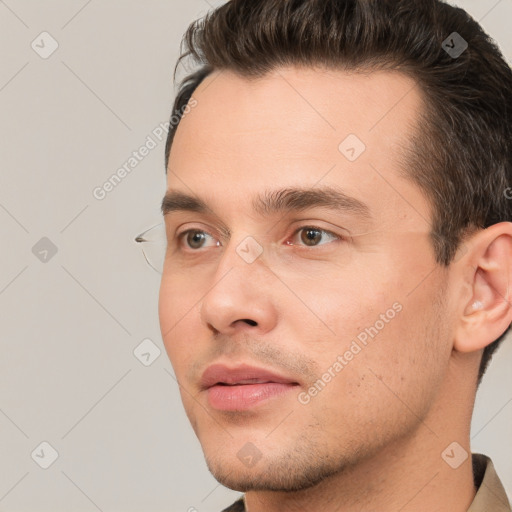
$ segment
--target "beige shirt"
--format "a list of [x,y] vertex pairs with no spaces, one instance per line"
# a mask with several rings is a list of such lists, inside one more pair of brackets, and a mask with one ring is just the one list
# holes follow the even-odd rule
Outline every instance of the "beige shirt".
[[473,466],[473,470],[475,485],[478,489],[474,499],[467,512],[511,512],[511,506],[508,500],[507,495],[490,458],[481,454],[472,454]]
[[[494,466],[490,458],[481,454],[472,454],[473,472],[475,486],[478,490],[472,503],[467,512],[512,512],[511,506],[508,500],[507,495],[501,482],[495,471]],[[246,512],[242,497],[237,501],[222,512]]]

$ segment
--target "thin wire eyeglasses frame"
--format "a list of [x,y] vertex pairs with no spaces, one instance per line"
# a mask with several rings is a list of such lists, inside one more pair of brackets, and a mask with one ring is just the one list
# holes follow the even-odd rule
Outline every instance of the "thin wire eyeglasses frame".
[[160,222],[141,233],[134,238],[135,242],[141,245],[142,250],[146,263],[159,274],[162,274],[163,260],[161,265],[154,263],[154,258],[150,255],[148,256],[152,249],[157,250],[160,257],[163,259],[167,241],[165,233],[165,222]]

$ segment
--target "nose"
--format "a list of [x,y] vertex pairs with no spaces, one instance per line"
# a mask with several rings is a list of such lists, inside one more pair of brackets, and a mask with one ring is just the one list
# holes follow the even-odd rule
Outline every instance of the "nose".
[[262,256],[251,262],[245,261],[239,254],[234,247],[227,247],[220,261],[212,280],[209,284],[210,290],[203,299],[201,307],[201,319],[212,331],[229,335],[244,330],[261,334],[271,331],[275,327],[277,320],[277,314],[275,296],[271,291],[275,286],[273,274],[267,269]]

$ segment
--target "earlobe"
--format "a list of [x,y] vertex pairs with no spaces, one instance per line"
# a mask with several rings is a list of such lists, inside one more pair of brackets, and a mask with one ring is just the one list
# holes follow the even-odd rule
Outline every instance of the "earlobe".
[[469,352],[481,350],[501,336],[512,322],[512,306],[510,294],[512,283],[512,222],[501,222],[479,232],[474,236],[471,244],[472,248],[460,264],[471,267],[472,271],[466,274],[466,285],[470,285],[471,293],[469,301],[466,297],[463,307],[463,313],[455,333],[454,344],[454,349],[461,352]]

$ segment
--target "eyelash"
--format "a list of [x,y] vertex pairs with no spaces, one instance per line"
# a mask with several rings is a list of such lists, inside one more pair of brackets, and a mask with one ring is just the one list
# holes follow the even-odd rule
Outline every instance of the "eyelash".
[[[305,225],[298,228],[293,232],[292,237],[293,238],[299,233],[304,230],[313,230],[318,231],[322,233],[327,234],[338,240],[335,241],[345,241],[346,239],[342,236],[335,233],[331,231],[320,228],[316,226],[309,225]],[[214,238],[211,234],[206,231],[198,229],[193,228],[184,231],[176,235],[177,241],[180,246],[182,241],[189,233],[202,233],[206,234],[211,237]],[[320,244],[315,246],[299,245],[300,247],[308,249],[312,249],[316,247],[320,247],[328,244]],[[198,252],[204,248],[195,249],[188,247],[187,251]],[[286,244],[295,246],[298,244]]]

